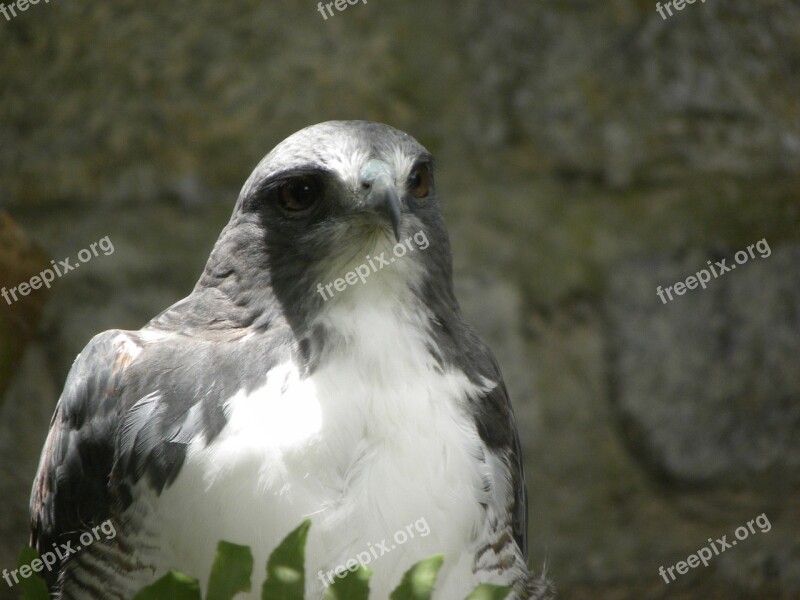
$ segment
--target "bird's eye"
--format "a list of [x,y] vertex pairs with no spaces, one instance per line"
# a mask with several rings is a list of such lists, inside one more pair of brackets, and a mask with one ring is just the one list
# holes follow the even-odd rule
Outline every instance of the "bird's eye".
[[289,213],[302,213],[310,210],[320,197],[320,187],[319,183],[315,178],[308,176],[301,176],[289,180],[280,185],[278,192],[278,203],[283,210]]
[[432,181],[431,171],[427,165],[417,165],[412,171],[409,177],[408,182],[409,189],[414,197],[419,198],[424,198],[429,194]]

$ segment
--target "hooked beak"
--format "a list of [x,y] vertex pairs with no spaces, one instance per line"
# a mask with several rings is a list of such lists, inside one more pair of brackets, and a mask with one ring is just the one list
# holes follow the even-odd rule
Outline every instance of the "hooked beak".
[[397,242],[400,242],[401,208],[401,201],[394,185],[391,169],[385,162],[373,159],[368,162],[361,170],[360,177],[362,188],[368,191],[362,207],[383,215],[389,219]]

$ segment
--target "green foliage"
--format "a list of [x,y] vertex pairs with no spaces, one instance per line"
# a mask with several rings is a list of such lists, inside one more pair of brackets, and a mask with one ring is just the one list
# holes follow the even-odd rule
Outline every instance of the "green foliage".
[[303,600],[305,583],[304,572],[304,550],[311,521],[306,520],[286,537],[270,556],[267,565],[267,578],[262,587],[262,599],[268,598],[272,600]]
[[[304,556],[310,521],[306,520],[288,535],[272,553],[267,562],[267,578],[262,587],[261,600],[303,600],[305,584]],[[254,559],[249,547],[222,541],[218,544],[215,560],[211,570],[205,600],[233,600],[238,593],[250,591]],[[437,578],[445,557],[439,554],[418,562],[405,573],[399,585],[390,595],[390,600],[431,600]],[[201,600],[201,590],[197,580],[184,574],[171,571],[155,582],[141,590],[133,600]],[[369,584],[373,571],[359,564],[334,581],[326,590],[323,600],[369,600]],[[23,592],[22,600],[50,600],[44,581],[35,575],[19,582]],[[503,600],[510,592],[510,588],[482,583],[464,600]],[[32,548],[24,548],[20,554],[18,565],[29,565],[39,557]]]
[[135,596],[134,600],[201,600],[200,588],[197,580],[181,573],[171,571],[151,585],[144,588]]
[[419,562],[412,566],[405,574],[400,584],[393,592],[390,596],[390,600],[428,600],[431,598],[437,577],[444,560],[444,555],[439,554]]
[[[49,595],[46,583],[39,576],[34,574],[28,578],[22,578],[20,575],[20,586],[22,590],[22,600],[49,600]],[[30,566],[34,560],[39,560],[39,556],[33,548],[25,547],[19,554],[17,563],[17,567]]]
[[465,600],[504,600],[512,590],[507,587],[484,583],[479,585],[478,587],[469,594]]
[[253,557],[249,547],[234,544],[220,540],[217,548],[217,552],[210,576],[206,600],[232,600],[238,592],[249,592],[251,588],[251,576],[253,569]]
[[369,596],[369,581],[373,571],[360,565],[352,570],[347,572],[344,577],[338,578],[328,587],[322,600],[368,600]]

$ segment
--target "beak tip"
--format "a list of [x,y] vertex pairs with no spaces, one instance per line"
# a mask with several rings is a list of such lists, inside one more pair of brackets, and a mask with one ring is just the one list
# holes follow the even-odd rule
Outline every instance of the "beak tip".
[[400,206],[400,201],[397,195],[394,191],[390,190],[378,195],[375,199],[370,202],[370,209],[381,214],[388,220],[395,238],[399,244],[401,238],[402,212]]

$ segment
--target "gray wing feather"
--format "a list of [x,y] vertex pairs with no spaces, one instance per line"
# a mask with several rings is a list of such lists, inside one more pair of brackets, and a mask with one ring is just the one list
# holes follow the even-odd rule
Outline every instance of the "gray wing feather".
[[[53,545],[77,539],[81,532],[105,520],[109,516],[111,501],[107,484],[114,460],[113,444],[121,375],[124,370],[125,356],[120,354],[113,341],[119,332],[109,331],[95,337],[80,354],[73,365],[53,416],[33,486],[30,504],[31,522],[31,544],[41,554],[52,549]],[[61,566],[59,561],[55,568],[47,573],[48,583],[53,584]]]

